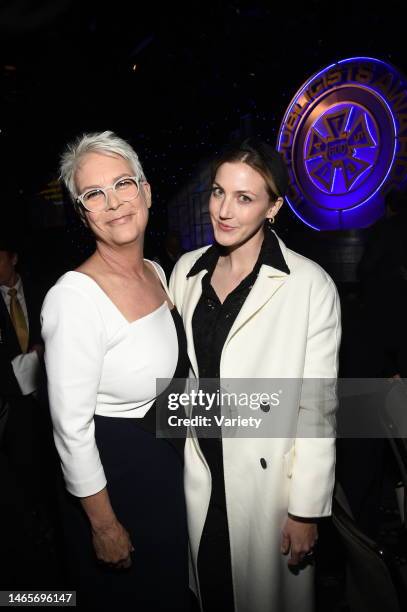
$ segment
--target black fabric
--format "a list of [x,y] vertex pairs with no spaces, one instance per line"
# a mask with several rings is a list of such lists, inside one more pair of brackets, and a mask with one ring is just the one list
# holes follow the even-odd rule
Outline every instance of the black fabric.
[[224,510],[211,501],[200,543],[198,561],[198,569],[201,597],[204,612],[210,612],[214,610],[222,610],[222,612],[234,612],[234,601],[232,575],[231,567],[230,546],[227,518]]
[[[254,284],[262,265],[268,265],[289,274],[290,272],[282,254],[277,238],[273,232],[266,230],[258,259],[252,271],[221,303],[211,284],[211,279],[218,260],[223,251],[219,245],[215,244],[207,250],[195,264],[187,276],[191,276],[205,269],[207,273],[202,279],[202,293],[194,312],[192,322],[194,345],[200,379],[204,378],[219,379],[221,353],[229,332]],[[198,569],[204,612],[219,609],[230,611],[234,610],[229,538],[223,464],[222,441],[220,437],[204,437],[205,430],[199,436],[199,443],[211,472],[212,480],[211,498],[198,553]],[[200,387],[213,394],[219,386],[216,381],[206,382],[200,381]],[[214,388],[207,389],[208,385]]]
[[252,272],[228,295],[222,304],[211,284],[212,269],[202,278],[202,294],[194,312],[192,323],[194,338],[194,345],[199,371],[200,378],[219,378],[220,358],[223,347],[230,330],[256,279],[260,265],[256,264]]
[[187,341],[182,319],[175,307],[172,307],[171,312],[176,329],[178,341],[178,359],[176,368],[173,379],[167,389],[151,407],[143,418],[138,420],[139,426],[146,431],[155,435],[158,430],[167,434],[166,440],[172,444],[179,454],[183,462],[184,456],[184,444],[186,433],[186,426],[178,426],[176,430],[177,436],[175,437],[171,435],[172,429],[167,426],[168,420],[168,400],[166,399],[170,393],[174,393],[181,394],[185,388],[185,382],[189,373],[190,363],[187,351]]
[[95,437],[107,480],[107,488],[113,509],[119,520],[128,531],[135,549],[132,567],[124,571],[109,570],[97,563],[92,543],[90,525],[78,499],[64,491],[61,495],[61,500],[65,547],[70,585],[78,591],[78,602],[80,606],[90,605],[100,608],[143,610],[150,611],[182,611],[188,609],[188,547],[186,515],[183,486],[183,467],[178,454],[171,445],[142,429],[136,419],[95,416]]

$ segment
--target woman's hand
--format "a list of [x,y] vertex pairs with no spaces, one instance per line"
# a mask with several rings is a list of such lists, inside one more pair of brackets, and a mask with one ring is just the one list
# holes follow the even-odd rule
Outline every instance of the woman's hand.
[[130,567],[132,563],[130,555],[134,550],[130,537],[126,529],[116,520],[109,525],[102,528],[92,529],[92,535],[93,543],[97,559],[101,562],[106,564],[115,569],[125,569]]
[[91,525],[93,544],[97,559],[100,563],[104,563],[115,569],[125,569],[130,567],[132,563],[130,555],[134,550],[129,534],[117,519],[111,505],[108,493],[106,487],[97,493],[81,499],[81,503],[89,519]]
[[301,522],[288,517],[283,529],[282,534],[281,553],[286,554],[291,553],[287,564],[294,567],[302,562],[306,554],[312,552],[314,546],[318,538],[317,523]]

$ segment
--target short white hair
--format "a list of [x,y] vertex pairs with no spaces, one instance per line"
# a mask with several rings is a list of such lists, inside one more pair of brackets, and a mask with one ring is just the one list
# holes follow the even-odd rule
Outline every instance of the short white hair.
[[73,142],[68,144],[60,160],[60,178],[66,186],[73,200],[76,201],[79,194],[76,187],[75,180],[75,174],[82,158],[87,154],[91,152],[99,152],[106,155],[119,155],[129,162],[135,177],[142,181],[146,180],[142,167],[137,154],[129,143],[111,131],[103,131],[105,132],[86,133],[79,137]]

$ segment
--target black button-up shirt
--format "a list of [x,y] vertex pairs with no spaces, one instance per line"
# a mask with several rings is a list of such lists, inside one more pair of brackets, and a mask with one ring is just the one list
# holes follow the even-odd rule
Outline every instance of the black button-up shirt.
[[[263,264],[271,266],[289,274],[290,272],[282,254],[278,240],[273,232],[266,229],[258,259],[251,273],[226,297],[225,301],[221,303],[211,284],[211,279],[219,258],[223,252],[222,247],[215,243],[198,259],[186,277],[192,276],[203,270],[207,270],[207,274],[202,278],[202,293],[193,314],[192,323],[194,346],[198,366],[199,378],[220,379],[220,365],[222,350],[230,330],[256,279],[260,269]],[[226,511],[223,468],[223,463],[221,439],[200,437],[200,445],[210,469],[212,477],[212,496],[211,501]]]

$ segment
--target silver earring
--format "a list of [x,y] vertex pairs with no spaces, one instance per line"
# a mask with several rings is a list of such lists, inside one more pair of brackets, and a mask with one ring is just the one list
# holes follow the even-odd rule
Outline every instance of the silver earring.
[[271,217],[273,218],[268,218],[268,222],[270,226],[274,224],[275,222],[275,217]]

